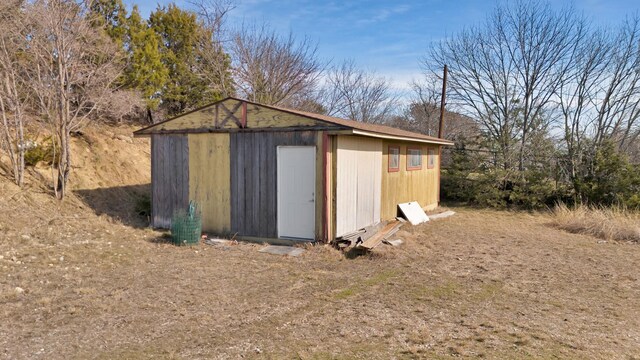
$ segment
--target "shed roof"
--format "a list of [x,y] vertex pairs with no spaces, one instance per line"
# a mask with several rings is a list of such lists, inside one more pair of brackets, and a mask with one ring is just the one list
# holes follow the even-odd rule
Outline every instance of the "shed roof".
[[454,145],[452,141],[423,134],[404,130],[384,125],[374,124],[339,118],[315,113],[297,110],[271,105],[267,105],[247,100],[234,97],[229,97],[192,111],[152,125],[134,132],[134,135],[147,135],[146,131],[160,124],[174,120],[188,114],[230,99],[289,113],[311,119],[339,126],[343,128],[351,129],[351,134],[372,137],[411,141],[440,144],[441,145]]
[[368,123],[352,120],[345,119],[309,112],[284,108],[276,106],[259,104],[263,106],[284,111],[295,114],[338,125],[343,126],[362,131],[367,133],[355,133],[361,135],[369,135],[369,133],[374,133],[382,135],[388,135],[396,137],[400,137],[421,140],[425,140],[438,143],[443,143],[447,145],[453,145],[453,142],[445,139],[434,137],[419,133],[404,130],[390,126]]

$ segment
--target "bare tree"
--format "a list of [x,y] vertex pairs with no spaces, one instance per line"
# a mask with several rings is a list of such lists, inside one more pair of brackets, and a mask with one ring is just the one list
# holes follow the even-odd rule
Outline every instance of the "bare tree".
[[496,8],[494,12],[481,27],[472,27],[452,38],[441,41],[431,49],[430,58],[423,61],[436,77],[444,64],[449,66],[449,87],[452,99],[460,104],[473,117],[480,121],[491,141],[496,144],[505,169],[512,169],[516,163],[520,171],[524,170],[527,157],[534,155],[528,140],[533,132],[545,132],[551,123],[553,99],[576,55],[580,43],[586,34],[585,22],[571,8],[555,11],[546,3],[518,1],[514,4]]
[[[519,1],[513,8],[505,8],[506,26],[499,27],[499,33],[507,47],[510,57],[515,61],[517,73],[516,83],[517,95],[521,103],[521,134],[519,154],[519,171],[524,170],[525,153],[529,134],[537,130],[544,130],[550,120],[547,109],[553,97],[565,78],[564,74],[574,65],[575,58],[582,40],[587,34],[587,28],[584,19],[577,17],[572,9],[568,8],[557,12],[553,11],[548,3]],[[509,41],[513,35],[517,41]]]
[[[442,92],[442,81],[435,78],[429,75],[419,81],[413,80],[410,84],[412,92],[408,99],[410,100],[403,108],[402,114],[393,117],[392,124],[397,127],[412,131],[421,133],[432,136],[438,136],[440,113],[440,100]],[[460,143],[475,140],[481,134],[477,123],[471,118],[457,112],[455,106],[449,106],[445,108],[445,130],[444,137]]]
[[598,112],[594,108],[598,102],[597,93],[603,87],[607,77],[607,68],[610,64],[611,54],[613,49],[611,39],[604,33],[600,31],[592,32],[580,45],[578,53],[574,60],[574,65],[563,75],[567,78],[561,82],[557,90],[557,98],[561,115],[561,121],[563,129],[563,138],[567,153],[567,172],[571,181],[575,186],[577,179],[583,175],[578,173],[578,169],[583,160],[585,152],[585,142],[588,138],[589,132],[596,120]]
[[219,92],[224,96],[233,95],[234,91],[233,84],[229,80],[231,77],[229,73],[229,64],[231,60],[228,54],[224,50],[224,46],[232,40],[229,36],[226,26],[226,20],[228,15],[236,6],[234,0],[188,0],[193,7],[206,32],[201,38],[201,43],[198,47],[199,55],[202,60],[198,63],[200,67],[196,69],[201,77],[205,78],[215,91]]
[[557,97],[562,115],[564,134],[564,143],[567,153],[567,172],[574,186],[579,179],[592,173],[594,156],[606,142],[613,142],[620,150],[633,155],[634,145],[640,135],[640,64],[640,19],[636,18],[626,20],[617,32],[593,30],[580,45],[579,53],[557,93]]
[[88,15],[89,3],[70,0],[35,0],[27,5],[26,10],[32,29],[28,37],[30,55],[34,61],[30,75],[39,110],[45,120],[49,125],[60,153],[55,165],[57,173],[54,189],[56,195],[60,200],[64,197],[72,163],[70,135],[84,126],[94,112],[107,102],[112,94],[111,86],[121,71],[116,65],[118,61],[112,55],[117,53],[115,46],[100,30],[92,27]]
[[422,81],[413,80],[410,84],[411,90],[410,102],[405,108],[401,117],[398,118],[396,124],[409,130],[416,131],[432,136],[437,136],[439,123],[441,89],[442,83],[432,76],[426,76]]
[[275,105],[285,105],[295,97],[309,92],[316,88],[323,66],[317,57],[317,47],[307,38],[298,41],[290,32],[288,36],[280,36],[263,24],[259,27],[245,27],[234,35],[231,47],[233,59],[233,71],[236,84],[240,93],[247,98],[260,103]]
[[604,141],[611,140],[615,141],[621,149],[625,149],[632,143],[637,140],[640,133],[640,18],[636,17],[625,22],[618,33],[612,40],[609,65],[605,70],[605,81],[603,91],[597,93],[597,98],[600,99],[598,109],[594,139],[595,146],[600,146]]
[[2,118],[2,125],[0,137],[0,148],[6,152],[10,160],[12,174],[17,185],[22,186],[24,181],[24,175],[25,163],[24,159],[25,151],[25,135],[24,131],[25,119],[25,101],[22,93],[23,78],[20,54],[26,50],[26,28],[21,10],[22,0],[12,0],[6,3],[0,4],[0,28],[4,30],[0,31],[0,110]]
[[480,122],[489,140],[495,143],[501,157],[503,168],[508,169],[512,167],[514,146],[518,138],[518,133],[514,125],[515,121],[512,117],[515,99],[513,97],[512,83],[515,76],[515,63],[507,56],[508,52],[503,42],[495,41],[494,31],[487,27],[466,29],[453,38],[446,39],[437,44],[431,51],[431,58],[423,58],[423,64],[435,76],[446,63],[449,67],[449,98],[460,104],[461,109]]
[[226,42],[231,40],[227,35],[226,20],[229,13],[237,7],[234,0],[188,0],[189,4],[191,4],[199,18],[203,23],[205,27],[211,31],[211,34],[215,42]]
[[373,72],[368,72],[357,68],[353,60],[348,60],[330,69],[326,76],[326,82],[321,96],[323,105],[328,115],[337,116],[363,122],[376,123],[383,123],[388,121],[398,108],[398,96],[392,92],[391,86],[388,80],[377,75]]

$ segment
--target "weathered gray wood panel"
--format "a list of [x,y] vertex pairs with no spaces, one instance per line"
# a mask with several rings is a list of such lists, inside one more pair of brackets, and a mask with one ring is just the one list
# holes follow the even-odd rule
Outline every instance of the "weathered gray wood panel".
[[187,135],[152,135],[151,141],[152,197],[152,226],[159,228],[169,228],[174,211],[181,208],[186,209],[189,199],[189,163],[188,140]]
[[296,131],[294,132],[239,132],[230,134],[231,168],[231,231],[239,235],[272,238],[277,238],[277,146],[315,146],[317,137],[315,131]]

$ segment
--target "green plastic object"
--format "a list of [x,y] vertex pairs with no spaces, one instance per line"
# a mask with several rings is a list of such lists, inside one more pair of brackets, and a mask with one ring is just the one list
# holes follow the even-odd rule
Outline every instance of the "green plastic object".
[[172,243],[179,246],[190,245],[195,245],[199,243],[201,236],[201,215],[197,204],[193,200],[189,202],[189,206],[187,210],[181,209],[175,212],[172,219],[171,230]]

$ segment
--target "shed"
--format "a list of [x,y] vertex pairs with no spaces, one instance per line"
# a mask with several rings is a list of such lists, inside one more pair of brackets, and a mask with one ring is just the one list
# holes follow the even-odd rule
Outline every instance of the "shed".
[[201,207],[203,231],[224,236],[235,235],[243,239],[276,242],[284,240],[329,242],[345,234],[397,216],[397,204],[416,200],[427,210],[436,208],[439,202],[441,146],[454,144],[450,141],[399,129],[255,103],[250,101],[230,97],[220,101],[136,131],[135,136],[151,136],[152,227],[169,228],[174,210],[187,207],[189,200],[195,200]]

